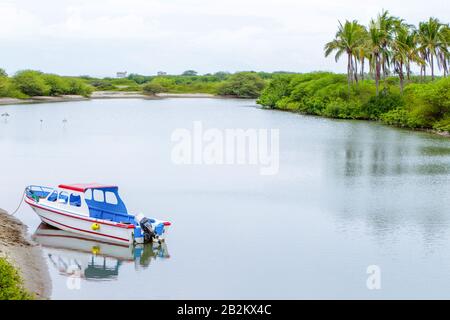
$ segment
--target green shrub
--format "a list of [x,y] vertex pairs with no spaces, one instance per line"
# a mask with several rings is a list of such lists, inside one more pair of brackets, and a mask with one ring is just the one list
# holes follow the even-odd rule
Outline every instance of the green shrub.
[[92,93],[93,89],[90,85],[86,84],[83,80],[75,78],[66,78],[67,80],[68,86],[68,90],[66,94],[75,95],[89,96]]
[[49,94],[51,88],[45,81],[43,76],[41,72],[38,71],[28,70],[17,72],[13,79],[16,86],[21,92],[29,96],[44,96]]
[[4,77],[0,77],[0,97],[7,97],[23,99],[21,98],[27,98],[27,96],[18,89],[10,78]]
[[160,93],[165,91],[165,88],[159,84],[157,83],[151,82],[149,82],[145,84],[142,89],[144,93],[144,94],[153,95]]
[[352,85],[349,90],[345,75],[322,72],[305,74],[289,74],[281,76],[273,76],[257,101],[261,105],[268,107],[336,118],[381,120],[386,123],[398,126],[413,128],[434,128],[438,130],[447,130],[450,116],[450,78],[443,78],[433,82],[420,83],[415,79],[406,85],[402,96],[399,87],[398,77],[390,77],[381,83],[381,93],[377,97],[374,80],[365,80]]
[[378,96],[374,96],[370,98],[367,102],[363,104],[361,110],[365,117],[369,119],[375,120],[379,119],[381,114],[388,112],[398,107],[401,107],[404,103],[402,98],[399,94],[391,93],[387,90],[383,90]]
[[323,116],[335,118],[350,119],[358,119],[362,118],[361,111],[361,107],[358,101],[346,101],[342,99],[338,99],[328,103],[322,113]]
[[231,96],[235,96],[241,98],[257,98],[265,86],[265,81],[259,76],[255,73],[251,72],[242,72],[231,75],[218,89],[219,95]]
[[450,132],[450,116],[437,122],[433,125],[433,129],[440,131],[443,131]]
[[155,77],[151,82],[151,83],[156,84],[164,88],[165,91],[168,91],[175,86],[175,80],[167,77]]
[[267,89],[262,92],[257,102],[259,104],[270,107],[272,108],[276,106],[277,102],[284,97],[289,96],[289,84],[291,80],[292,76],[282,75],[277,75],[271,80],[267,86]]
[[117,88],[111,82],[111,81],[100,79],[96,79],[91,81],[88,83],[96,89],[94,90],[103,91],[107,91],[116,90]]
[[408,111],[401,107],[391,110],[386,113],[381,115],[381,119],[384,123],[401,127],[414,127],[416,126],[412,126],[412,122],[410,120],[410,115]]
[[43,74],[42,76],[46,84],[50,87],[49,94],[50,95],[54,96],[66,94],[69,90],[69,84],[67,80],[60,76],[52,74]]
[[33,299],[33,295],[29,294],[23,287],[22,280],[19,275],[17,271],[13,268],[11,264],[7,262],[4,258],[0,258],[0,300],[29,300]]

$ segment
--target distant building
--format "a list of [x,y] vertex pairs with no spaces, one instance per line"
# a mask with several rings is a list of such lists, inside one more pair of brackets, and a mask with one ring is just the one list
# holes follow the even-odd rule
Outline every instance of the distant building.
[[159,76],[167,75],[167,72],[162,71],[158,71],[157,74]]
[[123,71],[125,72],[117,72],[116,75],[117,78],[126,78],[127,76],[127,71]]

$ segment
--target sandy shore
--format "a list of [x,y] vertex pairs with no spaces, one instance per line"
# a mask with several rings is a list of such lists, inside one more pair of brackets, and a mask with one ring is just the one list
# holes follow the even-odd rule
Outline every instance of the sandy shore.
[[89,100],[89,98],[77,95],[66,95],[62,96],[56,96],[58,97],[50,96],[36,96],[32,98],[27,99],[5,98],[0,98],[0,105],[23,104],[38,103],[57,102],[76,101],[80,101]]
[[224,97],[211,94],[201,93],[183,93],[179,94],[175,93],[160,93],[155,96],[162,98],[224,98]]
[[26,234],[26,226],[16,218],[7,214],[4,210],[0,209],[0,256],[6,258],[11,264],[17,268],[24,282],[24,286],[29,292],[34,293],[37,299],[49,299],[51,288],[51,282],[46,263],[41,250],[39,246],[28,238]]
[[137,91],[136,92],[114,91],[95,91],[91,94],[90,99],[123,99],[130,98],[134,99],[138,98],[143,99],[155,99],[155,97],[153,96],[148,96],[141,93]]
[[185,94],[169,93],[161,93],[153,96],[149,95],[145,95],[140,92],[104,91],[94,91],[89,98],[77,95],[49,96],[38,96],[27,99],[5,98],[0,98],[0,105],[27,104],[38,103],[57,102],[80,101],[84,101],[94,99],[124,99],[128,98],[133,99],[152,99],[175,98],[223,98],[223,97],[202,93]]
[[94,91],[90,97],[92,99],[113,99],[134,98],[151,99],[174,98],[219,98],[221,97],[210,94],[200,93],[184,93],[180,94],[176,93],[160,93],[153,96],[151,95],[145,95],[138,91],[134,92],[109,91],[108,91]]

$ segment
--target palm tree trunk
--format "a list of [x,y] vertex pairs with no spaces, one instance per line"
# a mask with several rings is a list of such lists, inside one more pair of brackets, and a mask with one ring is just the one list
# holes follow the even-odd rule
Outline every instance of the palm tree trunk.
[[348,53],[348,57],[347,72],[348,88],[348,92],[350,96],[350,84],[352,75],[351,64],[352,58],[351,60],[351,55],[352,54]]
[[381,66],[380,65],[380,60],[378,56],[375,57],[376,68],[375,73],[376,90],[376,94],[378,97],[379,93],[379,86]]
[[423,78],[425,82],[426,80],[426,61],[423,65]]
[[430,54],[431,58],[431,70],[432,80],[434,80],[434,57],[432,53]]
[[403,62],[400,62],[399,71],[400,87],[401,94],[403,94],[404,82],[403,66]]
[[357,84],[358,82],[358,69],[357,58],[355,55],[354,60],[355,65],[354,72],[354,77]]
[[407,80],[410,81],[410,62],[408,59],[406,67],[407,76]]
[[364,80],[364,65],[365,61],[364,60],[366,59],[362,58],[360,63],[361,65],[361,80]]

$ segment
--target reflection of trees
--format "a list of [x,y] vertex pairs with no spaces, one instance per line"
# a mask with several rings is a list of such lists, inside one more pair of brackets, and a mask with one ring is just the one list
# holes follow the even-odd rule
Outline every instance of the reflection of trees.
[[447,232],[448,217],[444,213],[450,211],[450,204],[446,199],[450,199],[450,141],[443,139],[435,139],[425,135],[361,123],[357,124],[350,123],[346,128],[348,132],[328,146],[326,152],[326,171],[324,192],[327,192],[327,206],[341,218],[343,223],[342,227],[352,230],[355,220],[361,220],[369,225],[379,238],[387,237],[396,227],[419,226],[425,239],[431,241],[441,234]]

